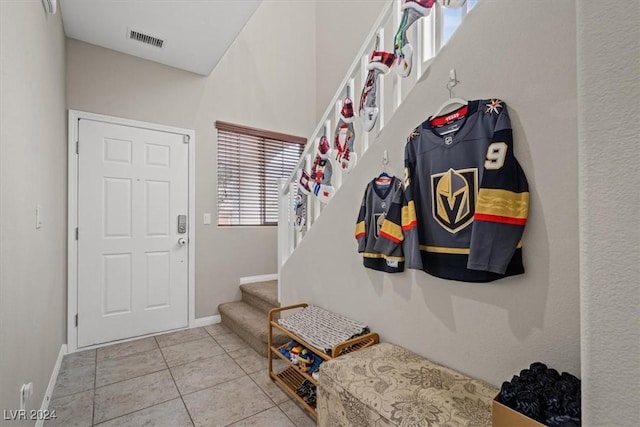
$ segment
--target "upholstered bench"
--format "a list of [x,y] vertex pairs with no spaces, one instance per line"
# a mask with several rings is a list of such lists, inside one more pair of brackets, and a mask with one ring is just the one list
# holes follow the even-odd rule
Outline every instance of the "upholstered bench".
[[446,367],[438,365],[401,347],[386,342],[330,360],[321,365],[318,386],[317,402],[318,426],[323,427],[350,426],[421,426],[426,427],[449,426],[491,426],[492,400],[499,391],[490,385],[468,377]]

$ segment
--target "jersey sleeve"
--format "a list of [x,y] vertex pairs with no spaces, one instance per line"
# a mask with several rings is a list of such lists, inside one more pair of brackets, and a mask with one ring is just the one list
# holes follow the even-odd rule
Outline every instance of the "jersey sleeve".
[[367,234],[366,223],[367,215],[366,200],[369,187],[367,185],[360,208],[358,216],[356,223],[355,232],[355,237],[358,243],[358,252],[361,253],[365,251],[366,246]]
[[521,238],[527,221],[529,204],[529,193],[527,179],[513,152],[512,131],[506,105],[503,104],[495,125],[492,139],[489,143],[483,168],[483,174],[478,193],[475,209],[468,264],[468,269],[494,272],[500,274],[504,274],[515,252],[521,245]]
[[418,269],[422,269],[422,262],[419,248],[417,222],[415,206],[412,189],[412,176],[414,169],[414,165],[412,153],[412,149],[409,142],[405,148],[405,173],[403,181],[403,191],[398,192],[398,197],[393,200],[380,230],[378,240],[374,249],[385,255],[389,256],[400,246],[402,246],[405,258],[405,264],[407,268]]

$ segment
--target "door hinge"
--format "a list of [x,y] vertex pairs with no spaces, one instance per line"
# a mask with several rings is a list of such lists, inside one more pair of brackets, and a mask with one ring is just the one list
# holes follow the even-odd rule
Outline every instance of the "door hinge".
[[79,229],[80,228],[76,227],[75,232],[75,239],[78,240],[79,236]]
[[188,144],[190,141],[190,136],[188,135],[183,135],[183,143],[184,143]]
[[75,314],[75,326],[78,327],[78,314]]
[[76,141],[76,154],[79,154],[79,141],[80,140]]

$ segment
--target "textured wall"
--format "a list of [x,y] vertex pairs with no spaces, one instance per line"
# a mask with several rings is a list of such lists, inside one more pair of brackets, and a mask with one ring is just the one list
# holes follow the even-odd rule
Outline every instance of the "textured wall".
[[[282,270],[283,303],[310,302],[366,322],[386,340],[397,343],[428,357],[498,385],[532,362],[541,360],[558,369],[580,374],[577,147],[575,33],[575,2],[518,0],[506,2],[480,2],[427,71],[425,81],[420,82],[343,185]],[[462,83],[456,89],[456,95],[470,99],[500,97],[508,103],[514,131],[516,154],[529,178],[531,193],[530,219],[523,239],[526,274],[487,284],[474,284],[441,280],[415,270],[393,275],[364,269],[353,234],[355,222],[366,183],[380,173],[383,149],[389,151],[392,171],[401,175],[403,150],[407,134],[448,97],[445,87],[450,68],[455,68]],[[547,20],[530,19],[533,16],[554,16]]]
[[[34,393],[26,409],[40,408],[61,345],[66,342],[66,165],[65,62],[64,36],[60,14],[47,15],[40,0],[0,2],[0,280],[0,410],[19,410],[19,391],[23,383],[33,382]],[[43,226],[35,229],[35,208],[39,204],[42,210]],[[31,422],[10,422],[11,426],[35,424]]]
[[316,91],[316,113],[318,117],[323,114],[365,39],[387,0],[316,0],[316,40],[315,53],[317,68]]
[[640,222],[638,218],[640,198],[637,168],[640,163],[639,137],[640,57],[640,3],[636,1],[609,1],[577,2],[578,86],[579,118],[581,282],[583,410],[584,426],[637,426],[640,418]]
[[[239,299],[238,278],[276,272],[276,227],[245,227],[217,228],[217,176],[216,169],[217,149],[215,121],[219,120],[304,136],[310,134],[314,125],[315,90],[315,31],[314,4],[310,2],[284,1],[264,1],[209,77],[203,77],[73,40],[68,40],[67,54],[68,58],[68,108],[194,129],[196,136],[196,318],[216,314],[218,303]],[[215,224],[203,226],[202,219],[204,212],[211,212]],[[288,17],[286,25],[274,25],[284,16]]]

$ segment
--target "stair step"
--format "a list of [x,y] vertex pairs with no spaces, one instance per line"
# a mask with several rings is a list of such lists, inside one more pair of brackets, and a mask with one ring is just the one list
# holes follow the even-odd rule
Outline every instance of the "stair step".
[[[221,318],[221,322],[247,342],[249,346],[265,357],[267,356],[268,348],[268,328],[267,315],[262,311],[254,306],[242,301],[237,301],[219,304],[218,308]],[[290,340],[288,336],[278,331],[274,330],[273,339],[273,344],[276,346],[282,345]]]
[[242,301],[250,305],[252,305],[266,314],[272,309],[280,306],[277,297],[277,289],[278,283],[276,279],[271,281],[259,282],[241,285],[239,286],[242,293]]

